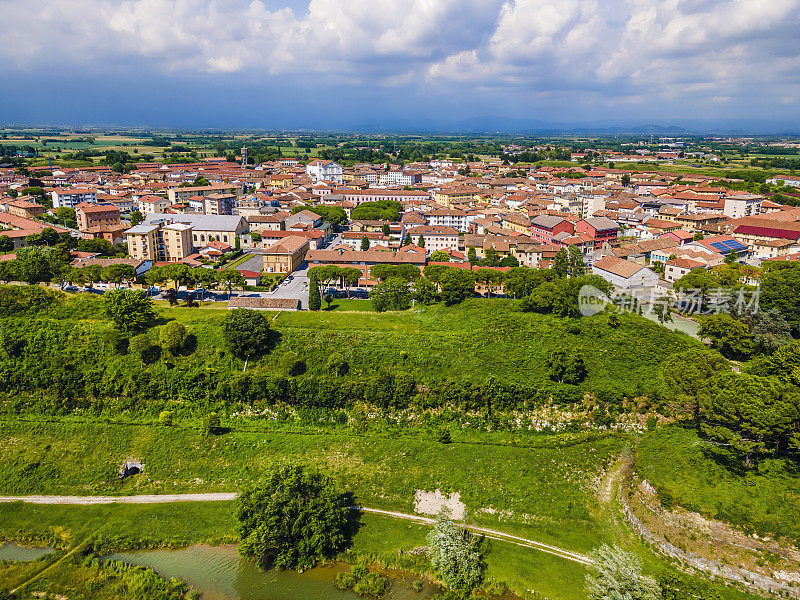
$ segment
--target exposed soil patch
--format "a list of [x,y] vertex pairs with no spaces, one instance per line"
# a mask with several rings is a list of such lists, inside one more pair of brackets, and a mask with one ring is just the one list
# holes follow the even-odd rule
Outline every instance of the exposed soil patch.
[[422,490],[417,490],[415,494],[414,509],[415,513],[434,515],[438,514],[443,507],[449,508],[451,518],[458,520],[463,519],[466,514],[466,505],[460,499],[460,493],[455,492],[446,497],[438,488],[434,491],[430,492]]

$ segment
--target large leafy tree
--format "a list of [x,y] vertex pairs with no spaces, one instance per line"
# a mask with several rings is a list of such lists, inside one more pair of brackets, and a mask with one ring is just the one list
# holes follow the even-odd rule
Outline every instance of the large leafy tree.
[[609,546],[604,544],[592,553],[593,562],[586,577],[587,596],[589,600],[661,600],[661,591],[659,585],[653,578],[642,575],[640,561],[634,554],[625,552],[616,546]]
[[310,273],[309,280],[309,310],[314,311],[320,310],[321,306],[321,298],[318,281],[317,277],[315,273]]
[[735,359],[746,359],[754,352],[754,343],[747,326],[743,323],[726,314],[714,314],[703,319],[698,332],[699,336],[710,340],[712,348],[718,349],[725,357]]
[[412,285],[413,291],[413,298],[418,302],[425,305],[432,305],[436,300],[436,286],[429,278],[421,277]]
[[475,276],[471,271],[449,268],[441,274],[439,279],[442,299],[447,306],[457,304],[473,296],[475,292]]
[[800,296],[797,292],[800,288],[800,263],[794,262],[775,262],[768,265],[765,272],[760,281],[760,308],[765,309],[777,309],[791,325],[795,334],[800,333]]
[[550,379],[560,383],[577,384],[583,381],[586,377],[587,371],[583,358],[580,354],[563,350],[555,350],[548,355],[546,362]]
[[145,292],[141,290],[123,289],[117,289],[106,292],[103,296],[103,307],[106,314],[119,328],[129,331],[146,328],[155,318],[156,314],[152,300],[146,296]]
[[569,272],[569,259],[567,250],[565,248],[561,248],[556,254],[553,265],[553,270],[558,278],[563,278],[568,276]]
[[238,499],[237,507],[238,531],[241,537],[239,554],[257,561],[263,566],[273,565],[286,569],[306,569],[314,566],[318,561],[335,556],[349,545],[353,528],[350,508],[354,503],[350,495],[339,490],[328,476],[296,465],[285,465],[270,472],[265,480],[244,491]]
[[587,267],[583,255],[579,249],[574,246],[570,246],[568,258],[569,266],[569,272],[571,277],[578,277],[586,274]]
[[236,356],[245,359],[268,352],[276,342],[276,334],[271,330],[269,317],[262,312],[248,309],[234,309],[228,313],[223,321],[223,334],[226,345],[230,352]]
[[454,523],[444,508],[437,517],[435,525],[427,537],[428,543],[428,553],[431,563],[437,574],[449,588],[461,591],[469,591],[479,583],[483,577],[484,563],[478,548],[478,541],[472,533]]
[[800,420],[800,392],[795,388],[784,388],[776,379],[729,372],[716,375],[704,389],[701,398],[702,411],[701,420],[701,432],[740,458],[748,468],[752,467],[755,459],[761,455],[787,448]]
[[681,352],[673,354],[662,362],[660,375],[662,395],[680,412],[689,412],[698,423],[700,409],[699,398],[701,393],[711,377],[718,373],[732,370],[729,363],[719,353],[711,351],[705,348],[697,347]]
[[377,312],[381,312],[389,310],[404,310],[409,308],[411,303],[412,293],[407,280],[401,277],[392,276],[388,278],[375,286],[370,292],[370,297],[374,307]]

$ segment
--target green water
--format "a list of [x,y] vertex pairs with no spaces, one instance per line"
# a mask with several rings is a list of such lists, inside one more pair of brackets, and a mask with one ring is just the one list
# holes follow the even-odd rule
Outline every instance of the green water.
[[[302,574],[291,571],[264,571],[239,556],[234,546],[222,546],[216,547],[201,545],[175,550],[161,549],[124,552],[108,556],[107,558],[149,567],[164,578],[180,578],[202,595],[203,600],[357,600],[361,598],[353,593],[337,589],[333,584],[336,573],[348,567],[334,566],[316,568]],[[391,600],[423,599],[433,590],[424,590],[419,595],[410,588],[410,581],[395,581],[386,599]]]
[[21,546],[14,543],[0,544],[0,560],[7,560],[17,562],[26,562],[35,560],[43,555],[55,552],[54,548],[46,547],[35,547]]

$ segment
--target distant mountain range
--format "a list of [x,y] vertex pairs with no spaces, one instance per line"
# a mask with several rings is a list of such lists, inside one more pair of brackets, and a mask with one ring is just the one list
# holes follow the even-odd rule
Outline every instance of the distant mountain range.
[[679,124],[672,123],[624,124],[606,121],[592,122],[556,122],[537,119],[491,116],[481,116],[447,122],[420,119],[413,121],[406,119],[395,121],[394,125],[387,127],[386,123],[380,125],[364,123],[347,128],[354,131],[364,131],[385,132],[390,129],[399,132],[435,133],[458,133],[469,134],[492,133],[522,134],[543,136],[552,135],[654,135],[672,137],[690,135],[712,134],[729,136],[734,135],[758,135],[771,134],[796,135],[800,134],[800,123],[794,124],[765,120],[683,121]]

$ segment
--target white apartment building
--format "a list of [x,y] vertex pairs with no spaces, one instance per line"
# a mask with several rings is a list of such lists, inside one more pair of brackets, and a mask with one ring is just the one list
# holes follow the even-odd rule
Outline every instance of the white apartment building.
[[306,174],[313,178],[315,182],[322,181],[330,181],[339,184],[343,184],[343,170],[342,166],[332,161],[320,160],[314,160],[307,164],[306,169]]
[[428,226],[418,226],[406,229],[406,234],[410,236],[413,243],[420,245],[420,237],[424,240],[424,247],[428,255],[438,250],[453,250],[458,251],[458,244],[459,236],[458,231],[450,227],[438,226],[434,227]]
[[742,194],[724,198],[723,214],[727,217],[735,219],[755,215],[761,212],[762,196],[750,194]]
[[96,191],[85,188],[58,188],[51,192],[52,203],[54,208],[64,207],[73,208],[83,202],[91,203],[93,204],[97,202],[97,196]]
[[445,227],[452,228],[460,232],[467,232],[469,229],[469,224],[475,219],[475,215],[469,215],[464,211],[456,209],[449,209],[444,208],[432,210],[424,215],[427,225],[431,227]]

